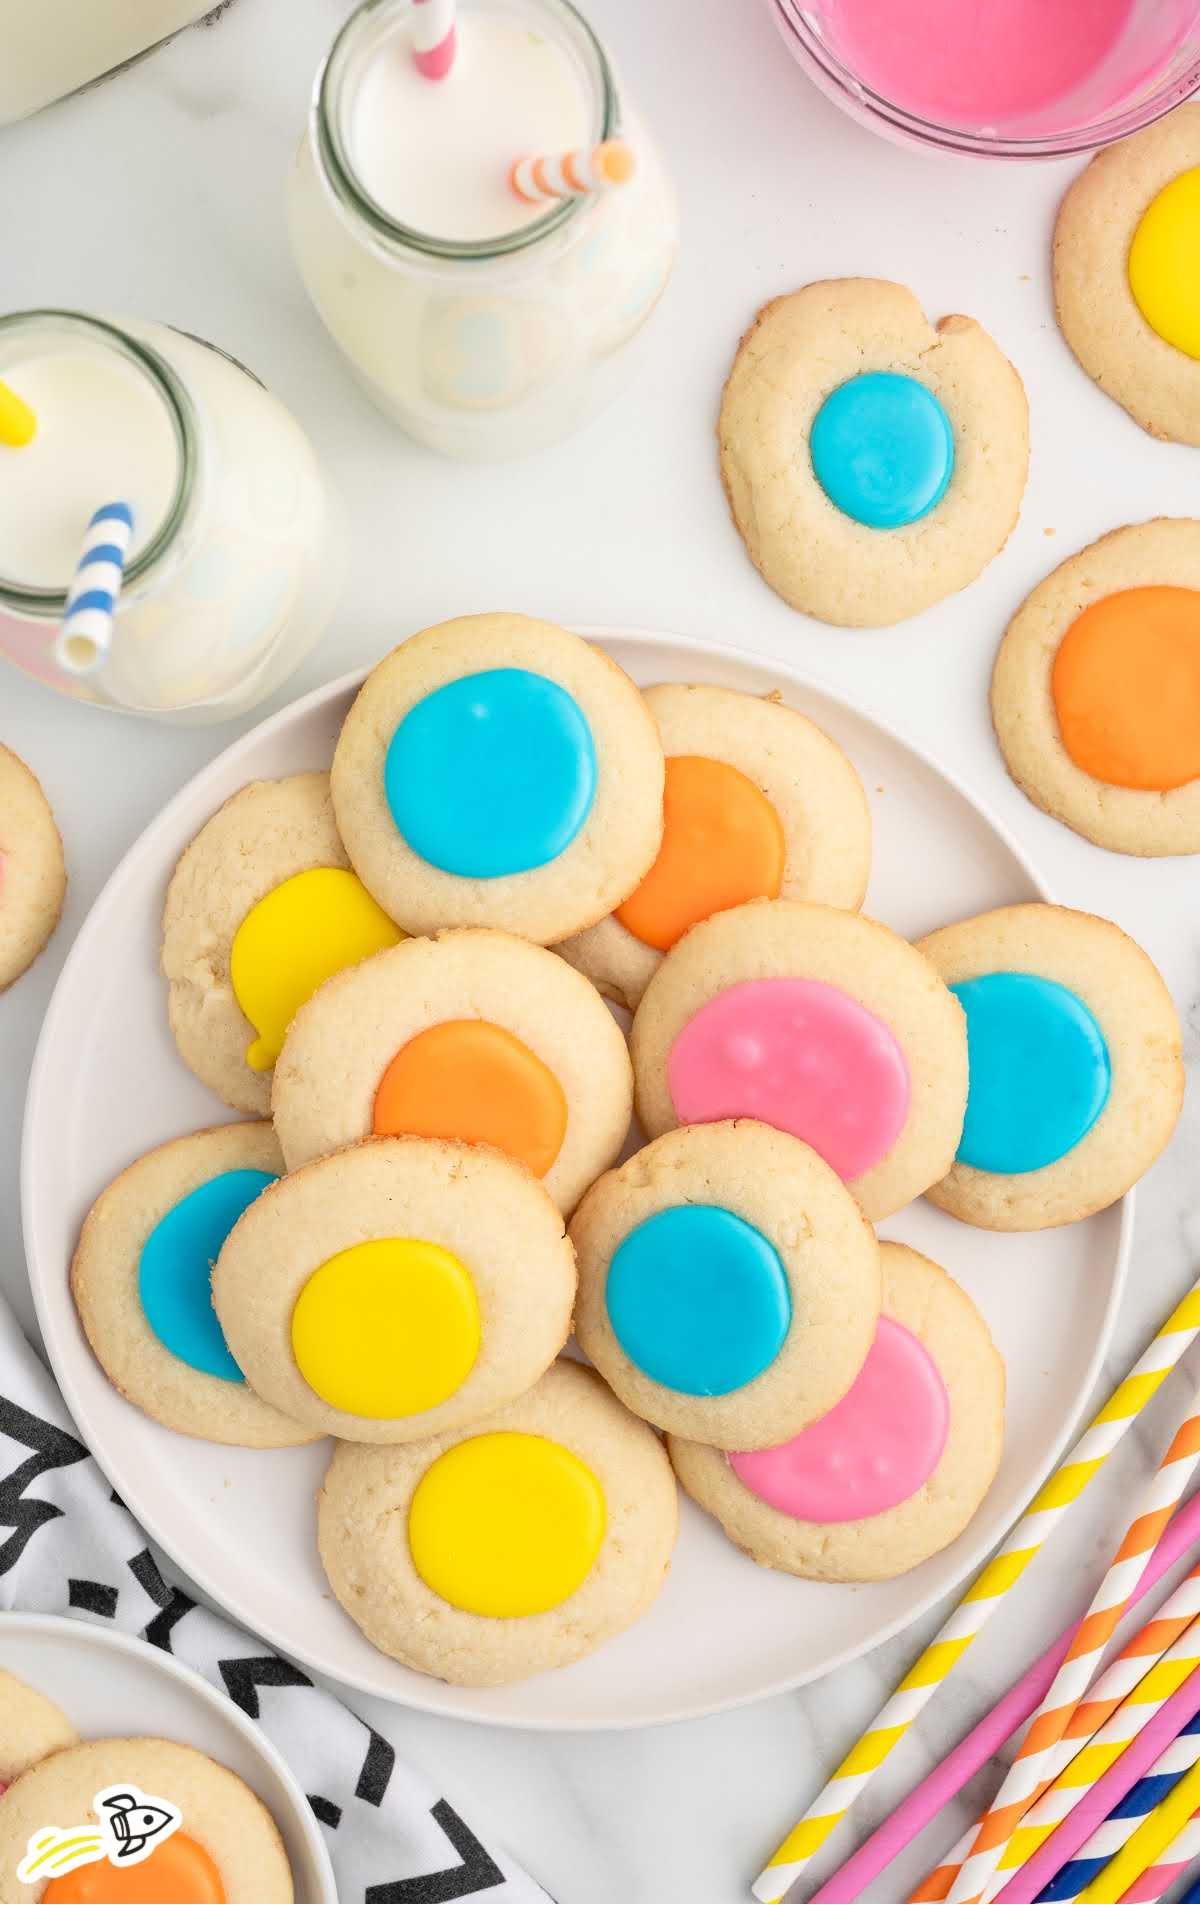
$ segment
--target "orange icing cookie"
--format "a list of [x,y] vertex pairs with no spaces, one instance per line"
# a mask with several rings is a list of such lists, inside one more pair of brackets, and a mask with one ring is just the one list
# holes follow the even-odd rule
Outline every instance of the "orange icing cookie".
[[379,1136],[402,1134],[488,1143],[526,1165],[542,1178],[557,1158],[567,1130],[568,1108],[562,1085],[546,1064],[519,1038],[501,1026],[483,1020],[453,1019],[429,1027],[402,1046],[389,1063],[374,1098],[373,1130]]
[[204,1848],[183,1832],[177,1832],[150,1853],[145,1859],[134,1865],[117,1865],[106,1859],[83,1865],[60,1878],[51,1880],[42,1895],[43,1905],[224,1905],[227,1897],[218,1868]]
[[202,1752],[160,1737],[97,1738],[52,1752],[14,1781],[0,1800],[0,1897],[14,1905],[107,1905],[225,1905],[226,1901],[270,1901],[287,1905],[296,1896],[287,1855],[276,1824],[257,1796],[236,1774]]
[[778,814],[771,803],[746,775],[726,762],[697,755],[680,755],[667,760],[664,799],[664,839],[656,862],[635,892],[616,911],[616,917],[637,939],[661,952],[670,949],[689,927],[717,912],[753,899],[778,897],[782,885],[786,845]]
[[327,982],[294,1019],[274,1075],[271,1113],[289,1171],[367,1137],[411,1136],[492,1147],[533,1173],[562,1211],[569,1211],[624,1144],[632,1109],[632,1073],[624,1035],[595,989],[555,953],[491,929],[463,929],[430,939],[411,938]]
[[1076,765],[1099,780],[1119,787],[1166,792],[1200,777],[1200,590],[1152,585],[1119,591],[1094,603],[1068,627],[1052,666],[1051,687],[1063,744]]
[[706,684],[664,683],[646,689],[645,698],[659,728],[667,759],[664,807],[664,844],[650,873],[611,916],[559,946],[558,952],[618,1003],[634,1011],[664,955],[704,919],[760,899],[804,899],[857,910],[866,892],[870,862],[870,815],[864,791],[850,760],[812,721],[781,699]]

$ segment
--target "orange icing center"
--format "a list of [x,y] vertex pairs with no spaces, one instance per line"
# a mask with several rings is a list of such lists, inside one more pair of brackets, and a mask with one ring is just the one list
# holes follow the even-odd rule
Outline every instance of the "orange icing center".
[[42,1896],[44,1905],[225,1905],[226,1894],[218,1868],[207,1852],[194,1840],[179,1830],[135,1865],[118,1865],[105,1858],[79,1867],[64,1876],[50,1880]]
[[639,887],[616,911],[616,917],[638,940],[660,951],[667,951],[691,926],[718,912],[758,898],[778,898],[783,878],[786,840],[775,807],[749,778],[727,763],[710,758],[684,755],[667,759],[664,798],[664,836],[658,857]]
[[567,1128],[567,1101],[558,1078],[520,1039],[502,1027],[482,1020],[452,1020],[430,1027],[403,1046],[390,1062],[376,1091],[373,1131],[378,1135],[406,1134],[490,1144],[525,1163],[540,1178],[552,1167],[561,1147]]
[[1167,791],[1200,777],[1200,591],[1170,586],[1151,586],[1125,590],[1103,598],[1084,611],[1069,628],[1053,660],[1052,693],[1064,747],[1076,765],[1101,782],[1133,789]]

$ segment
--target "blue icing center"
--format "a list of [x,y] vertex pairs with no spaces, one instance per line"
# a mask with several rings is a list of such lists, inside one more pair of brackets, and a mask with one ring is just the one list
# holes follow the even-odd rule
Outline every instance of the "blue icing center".
[[607,1276],[606,1299],[610,1321],[621,1347],[639,1369],[664,1386],[689,1395],[723,1395],[747,1385],[775,1360],[787,1336],[791,1320],[791,1292],[778,1254],[765,1235],[721,1206],[669,1207],[630,1230],[612,1257]]
[[493,878],[541,867],[560,855],[579,832],[594,802],[597,769],[589,723],[572,696],[550,679],[522,669],[506,668],[473,674],[448,683],[420,700],[400,722],[389,745],[384,770],[386,800],[396,826],[412,850],[433,866],[464,878]]
[[1076,994],[1056,982],[1024,973],[998,972],[951,986],[966,1012],[969,1062],[969,1093],[963,1132],[957,1154],[959,1161],[992,1173],[1018,1174],[1044,1168],[1069,1153],[1089,1131],[1106,1105],[1112,1081],[1108,1048],[1096,1019]]
[[211,1273],[223,1243],[245,1209],[275,1180],[274,1174],[251,1169],[225,1171],[188,1194],[169,1210],[147,1237],[140,1257],[139,1292],[143,1311],[154,1334],[173,1355],[196,1370],[233,1382],[244,1382],[243,1374],[229,1351],[211,1301]]
[[944,495],[954,467],[953,433],[943,405],[927,387],[908,375],[875,372],[854,377],[834,390],[819,409],[810,430],[810,450],[815,477],[832,502],[854,521],[881,530],[916,522],[931,511]]

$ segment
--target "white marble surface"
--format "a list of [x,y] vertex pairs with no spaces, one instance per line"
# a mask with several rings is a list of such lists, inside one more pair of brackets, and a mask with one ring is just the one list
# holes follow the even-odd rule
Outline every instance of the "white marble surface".
[[[930,749],[1014,828],[1063,901],[1114,916],[1159,960],[1188,1023],[1192,1066],[1200,1049],[1197,876],[1190,862],[1136,862],[1098,852],[1030,808],[1006,780],[988,729],[985,684],[998,633],[1028,587],[1057,559],[1118,522],[1200,506],[1194,453],[1150,442],[1083,379],[1055,331],[1045,267],[1053,207],[1073,167],[992,168],[893,150],[842,118],[792,68],[761,5],[727,0],[590,0],[590,9],[660,137],[683,198],[684,248],[641,386],[584,436],[524,465],[476,469],[442,463],[407,445],[365,405],[311,314],[289,261],[280,211],[284,176],[318,58],[347,0],[236,0],[227,13],[107,85],[0,135],[0,309],[54,303],[162,316],[219,342],[264,374],[307,425],[350,509],[356,567],[337,625],[292,685],[298,691],[381,653],[399,634],[450,613],[508,605],[559,619],[671,627],[793,659]],[[1023,371],[1033,408],[1034,468],[1020,526],[1002,555],[973,589],[896,631],[850,635],[794,616],[757,580],[730,528],[716,475],[711,427],[721,380],[736,339],[761,301],[811,278],[846,272],[910,281],[932,314],[963,309],[985,320]],[[415,1714],[391,1714],[402,1747],[507,1841],[559,1900],[735,1900],[832,1759],[868,1721],[925,1636],[916,1630],[815,1688],[707,1721],[638,1734],[548,1737],[488,1731]],[[22,1091],[43,1008],[72,936],[115,861],[167,795],[238,730],[135,727],[56,698],[9,672],[0,681],[0,735],[36,766],[60,815],[72,870],[66,919],[50,950],[0,1007],[0,1279],[29,1317],[19,1235],[17,1168]],[[1036,1568],[1016,1609],[1000,1618],[877,1784],[881,1809],[1006,1685],[1012,1656],[1050,1637],[1085,1593],[1121,1490],[1115,1489]],[[1194,1188],[1195,1108],[1141,1193],[1132,1276],[1109,1366],[1116,1371],[1193,1272],[1200,1236]],[[1127,1484],[1165,1429],[1169,1404],[1120,1468]],[[893,1898],[931,1859],[912,1858],[873,1894]],[[959,1815],[935,1828],[931,1855],[956,1836]]]

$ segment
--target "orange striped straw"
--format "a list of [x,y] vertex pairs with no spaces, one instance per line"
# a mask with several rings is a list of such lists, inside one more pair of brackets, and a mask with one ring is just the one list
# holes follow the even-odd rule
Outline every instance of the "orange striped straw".
[[1008,1843],[1023,1817],[1079,1749],[1063,1741],[1081,1704],[1085,1705],[1087,1737],[1103,1722],[1097,1703],[1084,1700],[1104,1651],[1126,1609],[1142,1571],[1200,1459],[1200,1389],[1189,1406],[1189,1414],[1172,1439],[1059,1670],[1036,1714],[995,1800],[979,1823],[972,1846],[948,1894],[952,1901],[987,1901],[1002,1891],[1009,1873],[999,1871]]
[[972,1850],[978,1822],[959,1839],[947,1854],[941,1864],[928,1873],[916,1890],[909,1894],[910,1905],[919,1905],[946,1900],[963,1862]]
[[512,166],[509,177],[512,190],[526,202],[540,203],[587,195],[627,182],[636,172],[636,154],[627,143],[619,139],[610,139],[590,149],[580,149],[560,155],[520,159]]
[[[1116,1759],[1147,1716],[1146,1708],[1173,1693],[1198,1663],[1191,1653],[1175,1659],[1193,1624],[1200,1630],[1200,1569],[1199,1565],[1122,1649],[1089,1690],[1074,1713],[1064,1736],[1064,1758],[1068,1741],[1073,1755],[1012,1835],[999,1872],[1004,1883],[1054,1831],[1081,1796],[1081,1789],[1094,1782]],[[910,1897],[910,1903],[946,1900],[979,1829],[976,1821]],[[1118,1730],[1107,1725],[1124,1712],[1126,1724]],[[1101,1729],[1114,1732],[1111,1741]]]

